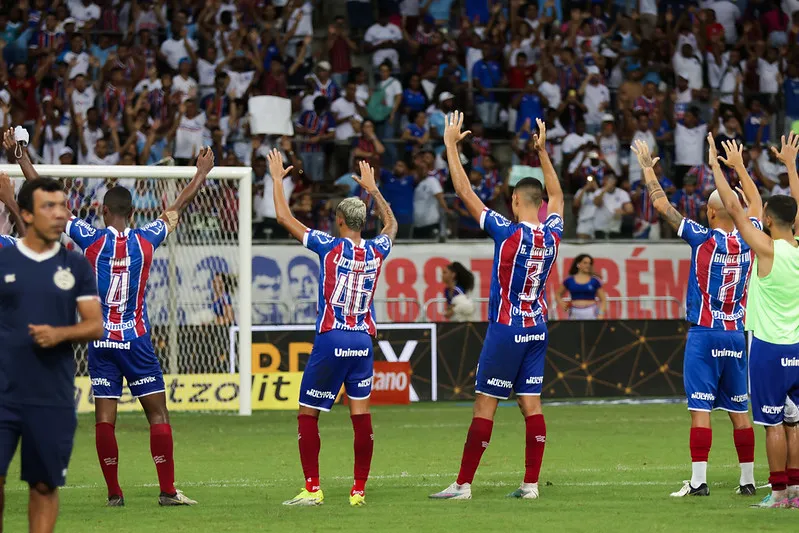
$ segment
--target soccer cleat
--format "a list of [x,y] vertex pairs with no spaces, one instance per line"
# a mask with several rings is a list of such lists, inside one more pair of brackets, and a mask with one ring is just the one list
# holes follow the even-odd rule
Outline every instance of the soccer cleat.
[[177,506],[194,505],[198,502],[187,497],[178,489],[174,495],[170,495],[163,492],[160,494],[158,502],[160,506]]
[[110,496],[107,501],[107,506],[110,507],[124,507],[125,505],[124,497],[115,495],[116,496]]
[[789,502],[790,506],[793,508],[799,509],[799,497],[789,500]]
[[700,486],[695,488],[691,486],[690,481],[686,480],[680,490],[672,493],[669,495],[672,497],[699,496],[709,496],[710,492],[708,487],[706,483],[701,484]]
[[363,491],[353,491],[349,497],[349,502],[352,507],[363,506],[365,505],[365,495]]
[[324,500],[324,496],[321,489],[314,492],[311,492],[304,488],[297,496],[290,500],[284,501],[282,505],[293,506],[317,506],[322,504]]
[[736,493],[742,496],[752,496],[756,494],[756,488],[754,484],[748,484],[746,485],[741,485],[736,489]]
[[774,497],[774,493],[773,492],[762,499],[760,503],[752,504],[750,507],[755,508],[788,508],[792,507],[791,502],[786,498],[778,499]]
[[455,482],[442,491],[428,496],[432,499],[466,500],[471,499],[471,487],[469,483],[465,483],[460,485]]
[[530,483],[529,484],[523,483],[519,488],[507,495],[507,497],[511,498],[530,499],[539,499],[538,483]]

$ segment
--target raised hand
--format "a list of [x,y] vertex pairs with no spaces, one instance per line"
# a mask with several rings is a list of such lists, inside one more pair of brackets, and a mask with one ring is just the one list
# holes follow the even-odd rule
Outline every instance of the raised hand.
[[374,174],[374,169],[365,161],[360,161],[359,165],[360,167],[360,176],[354,175],[352,176],[358,184],[369,193],[377,189]]
[[648,145],[640,139],[635,141],[630,150],[635,154],[638,160],[639,164],[642,168],[654,168],[654,167],[660,159],[659,156],[653,159]]
[[282,181],[289,173],[293,169],[293,165],[285,169],[283,167],[283,161],[281,153],[275,148],[269,152],[267,156],[270,174],[274,182],[278,183],[282,183]]
[[10,128],[4,132],[3,137],[3,148],[12,155],[16,147],[16,143],[15,136],[13,128]]
[[715,142],[712,133],[708,133],[707,137],[708,149],[708,164],[712,169],[716,164],[717,166],[720,159],[718,155]]
[[8,175],[4,172],[0,172],[0,202],[6,205],[14,201],[14,188]]
[[799,135],[797,135],[792,131],[787,138],[783,135],[781,138],[781,147],[779,151],[774,147],[772,145],[771,149],[775,156],[786,166],[795,165],[796,163],[797,154],[799,154]]
[[533,139],[536,149],[540,152],[546,152],[546,126],[544,122],[540,118],[536,118],[536,122],[538,129],[538,133],[533,135]]
[[731,140],[732,141],[723,141],[722,146],[726,153],[726,159],[718,155],[718,160],[724,163],[727,167],[734,168],[744,168],[743,153],[743,145]]
[[444,135],[444,141],[446,145],[455,145],[467,136],[471,134],[471,131],[461,132],[463,124],[464,117],[463,112],[455,111],[446,117],[446,121]]
[[196,164],[198,171],[206,175],[213,169],[214,165],[214,154],[210,147],[203,147],[200,151]]

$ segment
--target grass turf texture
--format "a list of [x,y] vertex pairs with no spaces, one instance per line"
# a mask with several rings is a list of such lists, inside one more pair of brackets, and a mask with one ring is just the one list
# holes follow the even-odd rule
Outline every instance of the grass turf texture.
[[[58,532],[152,532],[347,531],[524,531],[541,524],[551,531],[671,532],[682,530],[710,532],[797,530],[799,510],[751,510],[747,506],[765,496],[767,489],[760,489],[755,499],[734,495],[739,473],[730,424],[725,413],[713,414],[715,429],[708,474],[712,495],[708,498],[669,498],[690,475],[688,448],[689,416],[683,405],[554,406],[546,409],[548,440],[541,477],[541,500],[521,501],[504,498],[520,483],[523,471],[524,423],[515,405],[498,409],[492,440],[477,473],[471,501],[430,501],[427,496],[454,482],[472,409],[464,404],[446,403],[374,408],[376,446],[365,508],[350,508],[347,502],[352,472],[352,430],[346,407],[337,405],[332,413],[321,415],[322,452],[320,458],[325,504],[317,508],[285,508],[281,502],[294,496],[304,484],[297,451],[296,416],[294,412],[258,412],[253,417],[213,414],[173,414],[178,487],[201,503],[192,508],[158,508],[157,478],[149,450],[149,434],[143,414],[121,414],[116,427],[120,451],[120,478],[127,504],[126,508],[105,508],[106,491],[94,446],[93,416],[81,415],[66,488],[62,489]],[[27,486],[19,482],[19,456],[9,471],[6,489],[6,532],[26,531]],[[761,485],[768,478],[763,432],[756,427],[756,478]]]

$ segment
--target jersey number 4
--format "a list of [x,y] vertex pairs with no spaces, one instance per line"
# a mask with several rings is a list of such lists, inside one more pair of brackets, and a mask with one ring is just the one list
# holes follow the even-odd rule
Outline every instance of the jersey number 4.
[[541,282],[541,275],[544,269],[544,260],[536,259],[527,259],[525,263],[526,272],[524,289],[519,293],[519,301],[532,301],[536,300],[538,296],[538,292]]
[[375,273],[349,272],[348,274],[339,274],[331,299],[331,305],[342,310],[343,316],[354,316],[363,314],[368,311],[375,279]]
[[115,312],[121,314],[125,311],[128,298],[129,278],[129,272],[112,273],[108,291],[106,295],[105,302]]

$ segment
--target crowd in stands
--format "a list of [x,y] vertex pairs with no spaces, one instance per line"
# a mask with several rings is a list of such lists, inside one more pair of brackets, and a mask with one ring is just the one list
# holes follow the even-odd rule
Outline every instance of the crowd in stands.
[[[744,143],[747,164],[764,195],[786,192],[788,174],[770,152],[770,144],[799,123],[799,0],[706,1],[664,0],[341,0],[0,0],[0,123],[4,127],[23,125],[30,133],[29,151],[36,162],[51,164],[191,164],[202,146],[212,146],[218,166],[253,166],[255,239],[285,237],[276,220],[265,154],[277,146],[294,170],[282,187],[297,217],[310,226],[329,231],[336,199],[352,194],[368,199],[351,175],[363,159],[378,169],[381,187],[400,224],[400,238],[479,237],[484,234],[453,195],[441,138],[446,113],[464,109],[473,135],[464,143],[462,157],[475,190],[488,206],[507,212],[510,189],[521,176],[540,176],[540,163],[531,143],[531,127],[539,117],[546,121],[550,153],[573,200],[570,223],[580,238],[669,237],[641,186],[641,170],[628,148],[632,140],[643,139],[662,160],[656,171],[673,203],[687,216],[702,221],[706,197],[715,188],[706,160],[705,134]],[[294,136],[251,135],[247,99],[261,94],[291,99],[294,116]],[[74,180],[69,201],[76,212],[92,214],[110,183]],[[236,226],[236,190],[217,193],[213,212],[231,232]],[[160,198],[149,179],[134,184],[139,211],[156,210]]]

